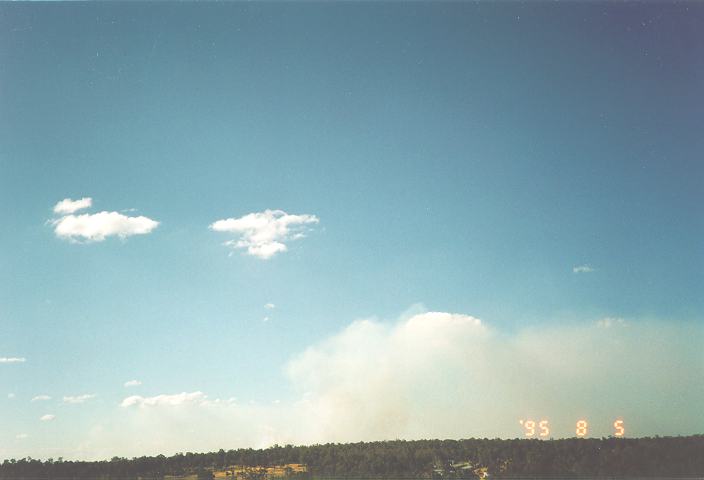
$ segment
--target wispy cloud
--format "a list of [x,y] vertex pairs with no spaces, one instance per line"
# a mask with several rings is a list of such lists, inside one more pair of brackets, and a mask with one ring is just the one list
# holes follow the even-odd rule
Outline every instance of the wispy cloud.
[[75,242],[97,242],[102,241],[111,236],[116,236],[122,239],[135,235],[141,235],[151,233],[160,223],[145,216],[137,216],[131,217],[115,211],[103,211],[93,214],[88,213],[77,215],[72,214],[77,210],[90,207],[92,203],[91,199],[87,197],[79,200],[64,199],[53,208],[56,213],[65,214],[59,218],[51,221],[57,237]]
[[266,210],[262,212],[251,213],[238,218],[219,219],[208,227],[214,231],[223,232],[235,234],[238,238],[224,243],[235,249],[246,249],[247,254],[263,259],[268,259],[278,253],[287,251],[286,242],[304,237],[306,225],[317,224],[320,220],[314,215],[307,214],[295,215],[289,214],[281,210]]
[[16,394],[14,393],[8,393],[7,398],[10,399],[14,399],[16,396]]
[[84,395],[72,396],[63,396],[63,403],[68,404],[81,404],[86,402],[86,401],[96,397],[96,394],[82,394]]
[[130,380],[124,383],[124,387],[130,388],[128,387],[134,387],[142,385],[142,382],[138,380],[134,379],[136,380]]
[[69,198],[60,201],[55,205],[53,209],[54,213],[62,215],[71,214],[75,212],[92,206],[92,198],[88,197],[84,197],[79,200],[72,200]]
[[269,309],[270,310],[275,308],[275,304],[271,303],[266,303],[264,306],[265,309]]
[[45,422],[51,421],[55,419],[57,417],[53,414],[45,414],[39,418],[40,421]]
[[170,406],[177,406],[193,404],[199,404],[206,400],[206,395],[199,391],[189,393],[184,392],[177,394],[164,394],[151,397],[144,397],[136,395],[125,398],[121,403],[121,407],[130,407],[134,406],[145,407]]
[[577,274],[582,273],[591,273],[595,271],[595,269],[589,265],[587,264],[577,266],[573,267],[572,271]]
[[15,436],[16,439],[20,440],[25,439],[29,437],[29,435],[25,433],[20,433]]
[[26,358],[22,357],[0,357],[0,364],[7,364],[22,363],[26,362]]
[[44,401],[52,400],[51,399],[51,397],[47,395],[37,395],[31,399],[31,402]]
[[606,317],[601,319],[597,320],[596,325],[601,328],[624,327],[628,325],[628,323],[625,319],[617,317]]

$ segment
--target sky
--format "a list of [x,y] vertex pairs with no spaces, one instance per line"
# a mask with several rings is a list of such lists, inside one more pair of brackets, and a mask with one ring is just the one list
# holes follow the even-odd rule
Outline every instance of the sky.
[[704,6],[694,2],[475,3],[1,3],[0,12],[0,457],[93,459],[244,447],[405,438],[524,437],[520,422],[549,420],[550,437],[574,437],[577,420],[589,421],[589,437],[614,435],[613,421],[623,420],[627,436],[704,434],[704,248],[704,135]]

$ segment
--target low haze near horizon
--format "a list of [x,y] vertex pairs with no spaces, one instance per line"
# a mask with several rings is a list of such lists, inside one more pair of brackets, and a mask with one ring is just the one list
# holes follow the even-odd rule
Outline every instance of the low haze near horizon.
[[610,436],[614,419],[624,418],[627,436],[704,434],[704,356],[703,149],[704,6],[694,3],[455,3],[134,3],[0,4],[0,345],[0,457],[91,459],[285,444],[421,438],[522,437],[519,419],[549,419],[553,437],[573,436],[576,420],[589,419],[591,436]]

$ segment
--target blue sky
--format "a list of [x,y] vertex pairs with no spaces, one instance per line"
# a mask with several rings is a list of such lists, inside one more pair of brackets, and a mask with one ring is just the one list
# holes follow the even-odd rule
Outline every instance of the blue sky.
[[[0,6],[0,456],[91,458],[269,444],[407,437],[521,436],[517,418],[529,414],[553,416],[566,424],[593,407],[595,416],[623,416],[634,424],[633,434],[702,434],[704,426],[694,404],[704,398],[702,93],[704,9],[693,3],[4,4]],[[426,348],[406,338],[427,334],[420,320],[436,326],[440,351],[428,354],[427,370],[400,359]],[[480,378],[505,397],[490,416],[494,426],[473,424],[488,400],[471,389]],[[543,384],[556,390],[582,391],[579,397],[512,397],[509,386]],[[267,259],[223,243],[260,238],[286,246]],[[59,235],[60,220],[85,215],[81,220],[114,236]],[[217,418],[220,430],[186,439],[160,424],[178,418],[187,432]],[[304,408],[330,411],[330,423],[296,422]],[[54,213],[60,200],[91,198],[91,206],[74,212]],[[468,417],[449,419],[439,398],[452,399]],[[422,395],[429,378],[443,378],[435,400]],[[216,232],[217,220],[246,219],[239,228]],[[606,395],[615,382],[632,380],[631,393]],[[269,210],[308,218],[283,226]],[[524,366],[534,378],[513,379],[511,361]],[[157,426],[161,434],[153,443],[134,444]],[[133,235],[140,216],[159,224]],[[578,372],[594,372],[593,388],[580,384]],[[475,355],[498,357],[479,372]],[[582,357],[561,349],[573,338]],[[366,382],[381,364],[387,377]],[[418,412],[437,412],[418,427]],[[626,351],[610,358],[612,340]],[[99,212],[116,212],[96,227]],[[406,411],[393,422],[373,420]],[[402,405],[374,400],[394,395]],[[569,366],[562,377],[554,371],[561,363]],[[483,334],[467,318],[480,318]]]

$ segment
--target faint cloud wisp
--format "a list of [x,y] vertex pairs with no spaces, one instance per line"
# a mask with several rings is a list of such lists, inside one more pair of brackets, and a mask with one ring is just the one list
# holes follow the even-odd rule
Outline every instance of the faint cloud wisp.
[[143,407],[149,407],[170,406],[172,407],[191,404],[198,404],[206,400],[206,395],[199,391],[189,393],[185,392],[177,394],[164,394],[151,397],[145,397],[136,395],[125,398],[121,403],[121,407],[125,408],[134,406]]
[[68,404],[80,404],[84,403],[88,400],[95,398],[97,396],[94,394],[82,394],[84,395],[70,396],[63,396],[63,403]]
[[22,357],[0,357],[0,364],[7,364],[22,363],[26,362],[26,358]]

